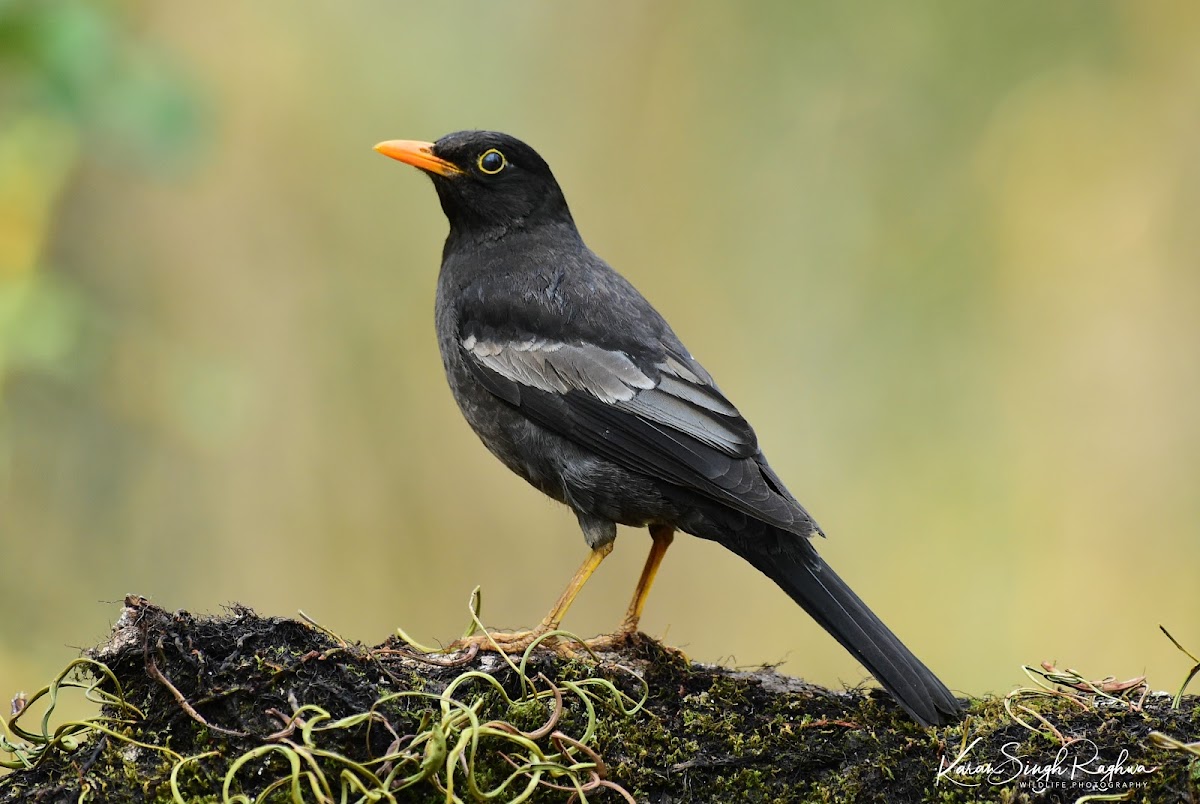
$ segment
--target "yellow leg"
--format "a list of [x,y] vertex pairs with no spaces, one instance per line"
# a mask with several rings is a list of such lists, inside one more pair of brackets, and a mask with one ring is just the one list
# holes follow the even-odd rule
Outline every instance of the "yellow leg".
[[671,526],[653,525],[649,529],[653,542],[630,604],[620,629],[620,633],[629,634],[636,632],[648,596],[658,570],[667,550],[673,541],[675,531]]
[[498,649],[506,653],[520,653],[540,637],[551,631],[557,630],[565,614],[586,582],[603,561],[613,550],[613,543],[610,542],[593,550],[576,572],[550,611],[535,629],[516,632],[490,632],[456,641],[449,648],[457,650],[473,647],[485,651]]
[[603,561],[613,550],[613,542],[609,542],[593,550],[576,572],[549,613],[545,617],[535,631],[540,634],[557,629],[566,613],[576,597],[586,582]]

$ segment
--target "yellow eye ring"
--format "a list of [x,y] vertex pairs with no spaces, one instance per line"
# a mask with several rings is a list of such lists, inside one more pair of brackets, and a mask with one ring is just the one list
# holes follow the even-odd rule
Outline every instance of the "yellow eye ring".
[[507,161],[503,154],[495,149],[489,149],[480,155],[477,164],[480,171],[485,174],[490,175],[495,175],[504,169],[507,165]]

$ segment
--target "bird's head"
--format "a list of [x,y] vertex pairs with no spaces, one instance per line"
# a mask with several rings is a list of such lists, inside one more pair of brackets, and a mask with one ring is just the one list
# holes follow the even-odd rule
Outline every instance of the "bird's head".
[[572,221],[564,196],[548,165],[536,151],[518,139],[502,133],[487,131],[463,131],[446,135],[434,143],[404,140],[385,141],[374,147],[380,153],[418,168],[428,174],[433,182],[453,232],[461,234],[528,227],[546,223]]

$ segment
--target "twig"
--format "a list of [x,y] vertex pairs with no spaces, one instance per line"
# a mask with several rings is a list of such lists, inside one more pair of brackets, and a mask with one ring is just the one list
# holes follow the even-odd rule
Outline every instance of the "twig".
[[210,730],[230,736],[239,737],[249,737],[248,733],[222,727],[208,722],[188,701],[185,697],[158,668],[153,657],[146,646],[145,652],[147,673],[168,689],[182,709],[192,718]]

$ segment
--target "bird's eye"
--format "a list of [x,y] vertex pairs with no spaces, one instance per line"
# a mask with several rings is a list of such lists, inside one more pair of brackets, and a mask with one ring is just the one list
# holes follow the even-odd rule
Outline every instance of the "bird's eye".
[[489,149],[479,157],[478,164],[480,171],[486,174],[493,175],[498,173],[503,170],[507,163],[504,155],[495,149]]

